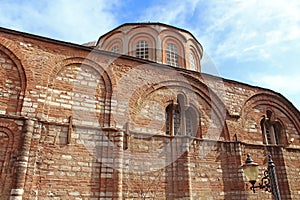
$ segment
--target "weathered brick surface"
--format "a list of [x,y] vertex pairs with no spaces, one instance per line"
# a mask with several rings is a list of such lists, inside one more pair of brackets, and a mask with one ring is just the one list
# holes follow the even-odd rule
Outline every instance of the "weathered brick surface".
[[[272,195],[262,192],[252,194],[240,168],[249,152],[259,165],[261,173],[265,168],[264,158],[267,153],[271,154],[276,165],[277,175],[282,199],[300,199],[299,177],[300,127],[300,113],[284,97],[269,90],[243,84],[196,72],[161,65],[80,46],[1,29],[0,38],[0,199],[7,199],[11,196],[21,196],[25,199],[207,199],[269,199]],[[181,111],[193,108],[197,113],[197,128],[191,136],[174,136],[166,135],[166,106],[181,103]],[[273,118],[283,125],[279,145],[265,145],[263,139],[261,121],[269,109],[274,114]],[[183,99],[179,103],[179,94]]]

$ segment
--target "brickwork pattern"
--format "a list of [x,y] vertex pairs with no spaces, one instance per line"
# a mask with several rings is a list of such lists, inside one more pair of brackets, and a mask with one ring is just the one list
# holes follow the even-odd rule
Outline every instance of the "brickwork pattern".
[[[275,163],[282,199],[300,199],[298,160],[300,150],[300,114],[283,96],[268,90],[177,68],[172,68],[128,57],[120,56],[79,46],[23,34],[2,30],[0,36],[0,199],[7,199],[94,199],[271,199],[271,194],[259,192],[252,194],[240,168],[249,152],[260,165],[260,172],[266,167],[264,161],[266,154],[270,153]],[[174,136],[166,135],[166,123],[165,112],[168,105],[178,103],[178,95],[182,95],[184,99],[183,109],[194,108],[199,114],[199,127],[197,134]],[[264,145],[260,122],[268,110],[272,110],[275,119],[283,124],[281,143],[277,145]]]

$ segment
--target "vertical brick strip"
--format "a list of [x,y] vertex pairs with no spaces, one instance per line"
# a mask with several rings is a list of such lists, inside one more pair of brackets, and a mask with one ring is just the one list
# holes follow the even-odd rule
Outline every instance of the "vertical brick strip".
[[117,189],[116,193],[117,195],[117,199],[122,200],[123,186],[123,147],[124,132],[121,131],[116,134],[115,139],[116,144],[115,145],[119,148],[116,148],[117,152],[115,152],[117,156],[116,157],[114,163],[115,161],[115,167],[117,175],[116,179],[117,179]]
[[34,125],[35,121],[31,119],[27,119],[25,122],[24,127],[24,131],[23,129],[24,134],[23,139],[23,143],[20,152],[17,164],[17,176],[15,188],[11,190],[11,195],[10,200],[21,200],[24,192],[24,188],[26,175],[29,157],[29,153],[32,136],[34,128]]

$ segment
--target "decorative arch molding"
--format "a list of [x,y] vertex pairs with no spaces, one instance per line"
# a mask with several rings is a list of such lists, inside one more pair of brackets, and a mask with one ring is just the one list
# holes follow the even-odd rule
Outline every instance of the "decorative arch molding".
[[119,52],[117,52],[121,54],[124,53],[123,50],[124,43],[122,38],[120,37],[116,37],[112,39],[107,42],[102,48],[108,51],[111,51],[114,46],[117,45],[118,45],[119,48]]
[[[201,45],[197,44],[197,42],[193,39],[188,39],[187,43],[190,47],[194,48],[195,52],[197,52],[197,56],[199,56],[200,59],[200,61],[203,55],[203,50]],[[198,55],[199,52],[200,55]]]
[[14,122],[3,119],[0,119],[0,143],[4,143],[5,144],[0,144],[0,157],[1,155],[0,162],[0,192],[3,196],[1,197],[5,197],[5,196],[9,197],[11,189],[13,189],[14,186],[16,182],[17,171],[18,165],[16,164],[18,156],[19,155],[18,150],[20,147],[22,141],[21,136],[22,138],[22,132],[18,129],[18,125]]
[[185,51],[184,42],[181,41],[176,37],[172,35],[169,35],[162,38],[161,46],[163,58],[162,57],[163,63],[167,63],[167,54],[166,56],[167,44],[169,43],[173,43],[178,49],[178,63],[179,67],[184,67],[185,65],[185,59],[186,61],[185,55]]
[[[59,74],[61,72],[67,67],[74,65],[80,66],[84,66],[96,72],[101,78],[103,82],[104,87],[102,88],[101,86],[101,91],[103,91],[102,95],[101,93],[101,98],[103,98],[103,102],[104,106],[102,109],[104,113],[103,123],[107,125],[108,125],[112,122],[110,122],[111,116],[111,112],[109,111],[111,108],[112,85],[112,81],[111,81],[109,73],[100,65],[94,61],[87,58],[76,57],[72,57],[64,60],[56,64],[50,74],[47,86],[48,89],[52,87],[52,86],[55,82],[56,78]],[[43,111],[47,117],[48,113],[47,109],[43,109],[45,111]],[[48,93],[47,96],[49,95]]]
[[287,100],[283,97],[283,96],[265,92],[261,93],[259,93],[252,96],[246,100],[243,106],[241,115],[243,119],[248,113],[252,112],[252,109],[257,106],[261,105],[265,105],[267,109],[272,110],[275,108],[284,113],[289,120],[293,123],[298,133],[300,133],[300,124],[299,122],[300,118],[300,114],[294,106]]
[[[157,38],[159,34],[158,30],[155,29],[155,28],[148,26],[141,26],[139,27],[135,27],[131,28],[129,32],[128,31],[127,36],[129,40],[137,35],[139,35],[141,33],[147,34],[152,37],[152,38]],[[155,39],[153,40],[157,41]]]
[[131,37],[136,34],[136,31],[140,31],[151,34],[153,37],[157,37],[159,33],[160,32],[156,29],[150,26],[140,26],[136,27],[132,27],[128,33],[127,33],[129,37]]
[[3,52],[8,58],[12,60],[13,64],[15,64],[16,67],[18,71],[18,75],[20,79],[20,91],[17,97],[17,101],[16,114],[18,114],[21,112],[22,108],[23,101],[25,94],[25,93],[27,86],[27,78],[22,64],[19,58],[10,50],[4,46],[0,44],[0,52]]
[[124,33],[121,31],[114,31],[116,32],[112,32],[104,37],[105,38],[100,37],[97,42],[97,45],[95,46],[102,48],[107,48],[109,45],[106,43],[111,43],[111,41],[113,41],[115,39],[119,39],[124,37]]
[[149,50],[149,59],[152,60],[156,60],[156,57],[157,41],[155,38],[155,35],[150,33],[151,32],[136,32],[138,33],[133,33],[129,36],[128,37],[129,42],[128,43],[128,48],[129,52],[127,53],[131,56],[134,56],[136,44],[139,40],[144,40],[148,42]]
[[[204,100],[207,105],[212,109],[212,111],[216,113],[219,124],[222,125],[222,132],[226,141],[229,141],[230,139],[229,133],[226,122],[226,117],[228,116],[228,112],[224,104],[214,92],[210,90],[206,85],[199,81],[192,83],[185,82],[181,81],[172,80],[170,81],[166,81],[162,82],[149,86],[140,87],[139,90],[135,91],[130,100],[129,105],[131,108],[140,100],[145,99],[153,93],[162,89],[178,89],[178,93],[172,97],[167,97],[162,103],[164,107],[167,107],[170,102],[177,102],[177,95],[183,95],[180,91],[184,90],[192,93]],[[199,110],[199,106],[196,106],[197,102],[190,102],[187,97],[183,97],[186,101],[185,107],[189,107],[196,108],[199,113],[204,112]]]
[[73,58],[68,58],[56,64],[51,73],[49,77],[48,86],[50,85],[52,80],[53,81],[55,76],[64,68],[62,67],[68,66],[74,64],[85,65],[90,67],[97,71],[102,78],[103,78],[105,86],[106,98],[110,98],[112,91],[112,81],[111,81],[109,73],[100,65],[94,61],[87,58],[75,57],[71,57]]
[[19,148],[19,144],[21,141],[22,133],[19,129],[19,125],[14,122],[3,119],[0,119],[0,132],[2,132],[6,134],[8,138],[8,143],[7,148],[12,148],[16,149]]
[[187,41],[187,40],[184,35],[178,32],[179,31],[174,31],[171,29],[164,29],[166,30],[162,30],[160,33],[160,36],[163,41],[166,37],[168,37],[179,38],[177,39],[183,43],[186,43]]

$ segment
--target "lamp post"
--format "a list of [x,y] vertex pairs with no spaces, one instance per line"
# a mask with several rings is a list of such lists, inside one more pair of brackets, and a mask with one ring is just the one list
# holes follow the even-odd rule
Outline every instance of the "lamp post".
[[262,178],[260,183],[256,186],[255,185],[256,182],[258,178],[258,167],[259,165],[253,161],[249,154],[248,153],[245,163],[242,167],[245,175],[247,179],[251,184],[250,190],[251,189],[255,194],[255,190],[256,188],[263,189],[266,191],[271,192],[274,196],[275,200],[281,200],[277,181],[275,169],[275,166],[272,159],[270,155],[268,155],[268,169],[264,171],[264,177]]

